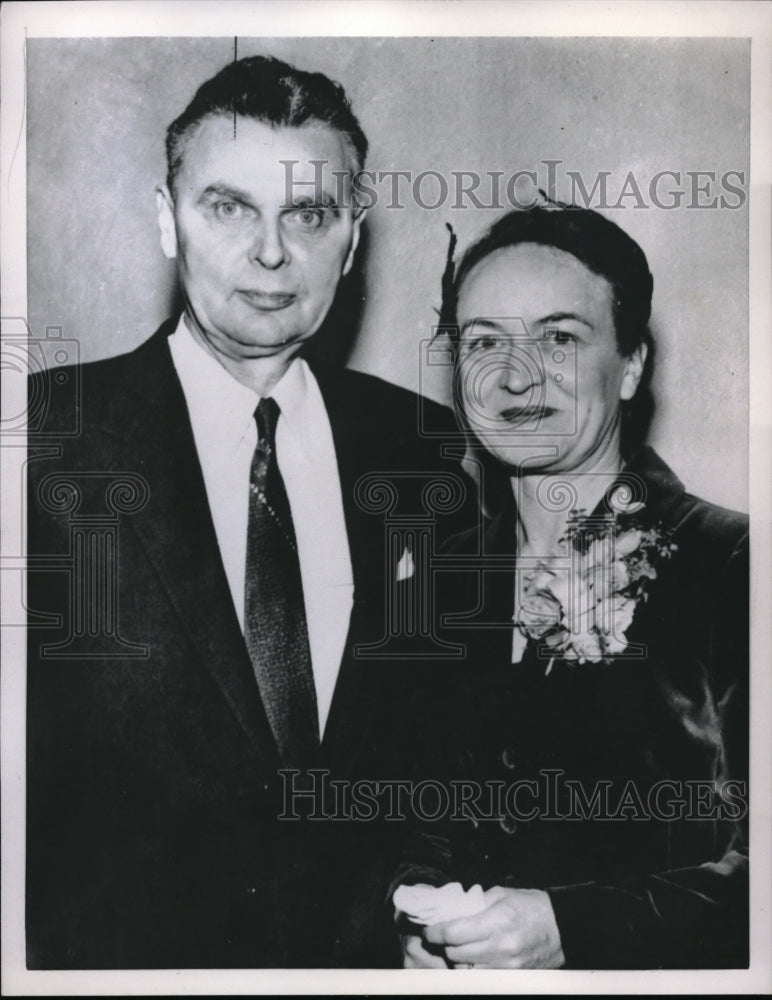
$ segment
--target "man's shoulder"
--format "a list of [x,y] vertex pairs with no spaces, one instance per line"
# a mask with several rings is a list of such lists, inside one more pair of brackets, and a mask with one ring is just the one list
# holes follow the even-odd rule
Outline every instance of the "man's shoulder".
[[443,555],[480,555],[482,548],[482,538],[488,523],[480,516],[482,524],[473,526],[456,533],[449,537],[443,546]]
[[56,435],[79,437],[86,426],[98,419],[111,399],[115,398],[116,391],[125,378],[128,354],[69,366],[54,367],[31,374],[28,380],[28,434],[33,435]]
[[[397,430],[405,428],[425,437],[440,434],[461,437],[461,432],[453,412],[449,407],[426,396],[372,374],[350,369],[341,369],[335,376],[346,404],[359,413],[364,421]],[[320,381],[330,377],[323,372]]]
[[68,366],[54,367],[32,373],[28,379],[28,430],[31,435],[71,435],[97,423],[115,400],[129,397],[133,392],[125,393],[123,389],[136,390],[139,385],[146,386],[156,373],[166,345],[162,327],[156,334],[129,351],[107,358]]
[[364,398],[373,393],[380,396],[387,396],[405,403],[414,402],[420,398],[418,394],[404,387],[371,373],[351,368],[342,368],[339,372],[342,383],[351,394],[360,396]]
[[413,391],[386,381],[376,376],[347,369],[335,372],[331,380],[317,374],[333,429],[340,466],[355,475],[387,475],[398,490],[400,512],[429,510],[442,516],[442,538],[472,521],[475,510],[474,489],[461,464],[466,442],[450,409]]

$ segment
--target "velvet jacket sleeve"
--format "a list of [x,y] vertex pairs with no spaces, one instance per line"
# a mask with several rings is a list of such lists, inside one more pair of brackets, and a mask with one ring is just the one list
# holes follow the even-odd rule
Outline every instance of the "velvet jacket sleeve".
[[[716,713],[717,734],[712,781],[729,799],[699,806],[707,814],[715,809],[713,824],[714,848],[703,862],[615,881],[601,880],[547,887],[555,913],[568,968],[691,967],[747,966],[748,959],[748,841],[747,837],[748,671],[748,537],[742,534],[726,565],[710,636],[709,687]],[[684,726],[691,721],[684,713]]]

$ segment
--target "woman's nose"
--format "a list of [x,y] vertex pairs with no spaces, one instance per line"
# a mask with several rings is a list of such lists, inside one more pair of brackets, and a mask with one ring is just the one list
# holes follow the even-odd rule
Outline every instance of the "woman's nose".
[[500,387],[514,394],[521,394],[544,382],[545,373],[540,353],[537,348],[524,344],[512,345],[503,364],[499,383]]
[[271,270],[277,269],[289,261],[289,254],[278,222],[263,221],[259,226],[250,250],[250,259],[259,263],[265,268]]

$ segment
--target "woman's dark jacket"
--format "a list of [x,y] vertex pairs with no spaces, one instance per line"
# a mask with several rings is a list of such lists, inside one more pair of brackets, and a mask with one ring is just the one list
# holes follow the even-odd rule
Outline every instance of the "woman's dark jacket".
[[[647,598],[637,605],[625,653],[609,662],[554,660],[532,640],[519,664],[511,664],[513,594],[514,512],[512,508],[480,528],[457,535],[445,550],[448,569],[437,578],[437,603],[443,617],[444,637],[465,647],[464,656],[424,672],[424,693],[416,708],[426,732],[426,754],[417,771],[430,782],[421,809],[422,829],[409,848],[396,882],[461,883],[544,889],[550,894],[568,968],[742,967],[748,964],[747,782],[748,778],[748,603],[747,518],[695,498],[651,449],[644,448],[626,468],[620,481],[643,497],[644,507],[629,517],[642,527],[670,529],[676,550],[659,564]],[[431,805],[429,791],[441,782],[449,793]]]

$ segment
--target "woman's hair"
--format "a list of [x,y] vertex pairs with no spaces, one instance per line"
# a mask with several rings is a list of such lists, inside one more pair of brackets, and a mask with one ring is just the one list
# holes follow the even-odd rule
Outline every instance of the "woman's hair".
[[648,351],[644,373],[634,399],[622,402],[622,454],[628,458],[645,440],[653,413],[653,399],[650,388],[653,367],[654,345],[649,326],[653,286],[653,281],[644,252],[636,242],[617,225],[593,210],[551,201],[542,194],[543,204],[526,209],[512,211],[497,220],[483,236],[466,250],[457,267],[453,263],[455,236],[452,231],[447,264],[442,284],[442,305],[437,333],[447,334],[458,360],[459,329],[457,319],[458,298],[464,282],[476,265],[495,251],[525,243],[551,247],[571,254],[591,271],[609,282],[612,294],[612,312],[619,354],[627,358],[642,344]]

